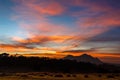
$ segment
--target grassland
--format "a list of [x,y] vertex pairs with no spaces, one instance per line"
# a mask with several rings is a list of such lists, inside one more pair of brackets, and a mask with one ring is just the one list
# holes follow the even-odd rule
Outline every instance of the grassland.
[[72,74],[64,73],[66,74],[60,73],[45,73],[35,72],[32,72],[28,73],[0,73],[0,80],[120,80],[120,74],[116,73],[106,74],[100,74],[96,73],[92,74],[94,73],[90,74]]

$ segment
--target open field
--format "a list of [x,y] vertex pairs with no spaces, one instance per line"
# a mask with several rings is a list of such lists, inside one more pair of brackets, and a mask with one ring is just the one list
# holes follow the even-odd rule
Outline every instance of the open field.
[[92,74],[74,74],[64,73],[66,74],[60,73],[45,73],[35,72],[32,72],[28,73],[0,73],[0,80],[120,80],[120,74],[116,73],[106,74],[100,74],[96,73]]

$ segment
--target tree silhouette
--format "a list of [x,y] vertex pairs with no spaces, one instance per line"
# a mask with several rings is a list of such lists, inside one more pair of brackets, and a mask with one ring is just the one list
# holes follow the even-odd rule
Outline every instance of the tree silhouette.
[[1,55],[0,53],[0,57],[8,57],[10,55],[7,53],[2,53]]

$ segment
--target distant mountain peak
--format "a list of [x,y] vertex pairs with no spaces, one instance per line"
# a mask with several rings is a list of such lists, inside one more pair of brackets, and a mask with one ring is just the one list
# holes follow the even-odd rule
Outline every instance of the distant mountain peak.
[[75,57],[72,55],[68,55],[65,57]]
[[75,60],[79,62],[87,62],[95,64],[100,64],[104,63],[97,58],[95,58],[90,55],[86,54],[83,54],[79,56],[75,56],[69,55],[63,58],[64,59],[71,60]]
[[80,55],[80,57],[92,57],[92,56],[87,54],[84,54]]
[[89,56],[89,55],[85,53],[80,56]]

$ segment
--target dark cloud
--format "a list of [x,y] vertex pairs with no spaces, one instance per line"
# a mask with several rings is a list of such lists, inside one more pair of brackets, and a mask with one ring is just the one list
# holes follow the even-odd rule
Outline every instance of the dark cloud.
[[81,53],[82,52],[83,53],[95,51],[94,47],[93,49],[91,48],[92,49],[82,50],[69,50],[61,52],[63,53]]
[[120,44],[120,27],[116,27],[112,28],[109,30],[103,33],[93,37],[87,41],[93,41],[104,42],[108,41],[106,42],[110,41],[114,42],[118,41]]

